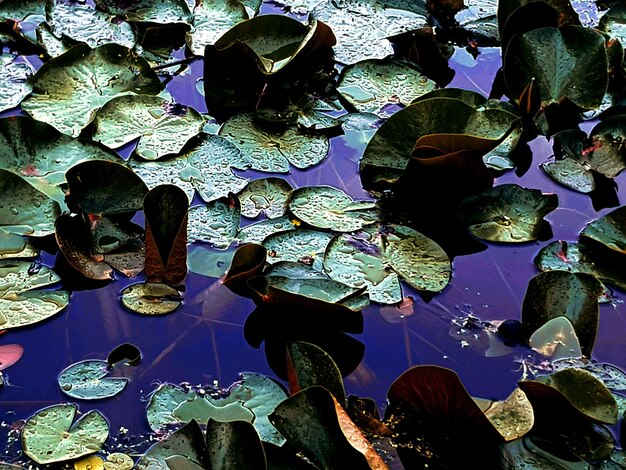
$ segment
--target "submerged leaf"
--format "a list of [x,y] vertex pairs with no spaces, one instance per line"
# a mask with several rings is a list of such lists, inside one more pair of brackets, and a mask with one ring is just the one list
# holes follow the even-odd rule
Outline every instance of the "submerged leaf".
[[626,254],[626,206],[621,206],[602,217],[586,225],[580,234],[581,238],[589,239],[601,244],[609,249],[622,254]]
[[110,372],[107,361],[99,360],[88,360],[75,363],[63,370],[58,377],[58,383],[63,393],[73,398],[87,400],[93,400],[107,398],[114,396],[121,392],[125,387],[129,380],[123,377],[107,377]]
[[15,61],[16,57],[11,54],[0,53],[0,112],[17,107],[20,103],[32,90],[31,78],[34,72],[29,63],[22,63]]

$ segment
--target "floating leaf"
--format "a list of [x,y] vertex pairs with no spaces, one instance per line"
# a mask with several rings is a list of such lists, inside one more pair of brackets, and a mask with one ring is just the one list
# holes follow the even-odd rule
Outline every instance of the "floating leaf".
[[625,148],[626,138],[626,116],[622,115],[617,115],[606,119],[598,123],[593,129],[590,134],[591,144],[591,152],[588,158],[588,164],[590,168],[610,178],[617,176],[626,166],[626,152]]
[[6,170],[0,169],[0,204],[3,208],[0,212],[0,226],[5,233],[41,237],[54,233],[54,220],[60,213],[59,204],[26,182],[23,178]]
[[9,20],[20,21],[30,16],[45,16],[45,6],[46,0],[4,0],[0,6],[0,21]]
[[240,149],[244,156],[250,163],[250,168],[259,171],[285,173],[289,172],[289,163],[300,169],[305,169],[320,163],[327,155],[329,148],[328,138],[322,135],[312,135],[301,133],[292,128],[288,128],[282,133],[274,133],[263,130],[255,125],[252,114],[238,114],[226,121],[220,130],[220,135],[226,137]]
[[46,22],[42,22],[36,29],[37,43],[45,50],[47,55],[51,58],[57,57],[63,54],[69,50],[71,46],[54,35],[50,26]]
[[492,403],[489,408],[483,411],[488,420],[496,429],[504,439],[507,442],[517,439],[528,433],[534,425],[534,414],[531,404],[523,391],[517,388],[503,401],[497,401]]
[[312,186],[299,188],[293,191],[289,204],[289,208],[294,215],[304,222],[316,228],[329,229],[340,232],[349,232],[358,230],[377,221],[378,215],[375,209],[377,204],[373,201],[354,201],[349,195],[338,189],[328,186]]
[[536,240],[549,225],[542,217],[558,207],[558,197],[554,194],[542,194],[540,190],[526,189],[513,184],[506,184],[497,186],[479,195],[469,197],[459,205],[458,212],[462,222],[466,224],[473,235],[483,240],[510,243],[518,243]]
[[248,180],[235,175],[232,170],[234,168],[242,170],[249,168],[250,164],[248,159],[235,145],[225,138],[214,135],[201,134],[200,139],[181,155],[171,160],[155,162],[142,162],[135,160],[130,160],[130,166],[144,181],[150,189],[160,184],[175,184],[185,191],[189,200],[193,199],[194,189],[198,191],[203,200],[209,202],[223,197],[227,197],[229,193],[237,193],[244,188]]
[[33,243],[31,239],[10,233],[9,233],[0,228],[0,259],[5,259],[9,258],[13,259],[22,258],[33,258],[39,256],[40,251]]
[[199,244],[195,244],[190,247],[188,255],[188,267],[189,271],[200,275],[218,279],[223,277],[229,269],[231,265],[233,257],[236,251],[235,246],[226,250],[216,250],[211,247],[206,247]]
[[258,434],[252,425],[245,421],[238,421],[220,422],[210,419],[207,426],[206,439],[209,468],[217,470],[224,470],[244,468],[252,470],[263,470],[267,468],[265,454]]
[[388,62],[369,60],[348,66],[343,69],[336,89],[360,112],[368,112],[380,115],[384,115],[383,109],[385,105],[401,103],[407,105],[419,97],[433,90],[437,84],[424,76],[418,69],[396,62]]
[[132,458],[128,455],[120,452],[115,452],[107,455],[107,460],[104,464],[104,470],[132,470],[134,467],[134,462]]
[[60,404],[42,409],[26,421],[21,433],[22,448],[25,454],[36,462],[41,465],[78,458],[99,451],[109,435],[109,426],[106,420],[99,412],[94,410],[87,413],[74,422],[78,410],[77,406],[72,404]]
[[567,358],[579,358],[583,355],[578,338],[570,321],[566,316],[558,316],[548,321],[535,331],[529,338],[529,344],[532,349],[553,360],[557,360]]
[[189,219],[188,226],[190,242],[200,241],[208,243],[219,249],[226,249],[236,237],[240,220],[240,213],[239,202],[237,198],[231,195],[231,197],[219,199],[203,205],[193,206],[189,211]]
[[200,114],[192,108],[178,104],[157,96],[141,95],[132,95],[114,98],[103,106],[96,116],[94,123],[94,132],[92,138],[111,148],[117,148],[135,139],[140,138],[135,151],[138,156],[146,160],[154,160],[169,154],[178,154],[190,139],[200,133],[204,125],[204,120]]
[[602,101],[608,84],[608,66],[604,38],[598,33],[591,29],[578,26],[564,26],[558,29],[551,27],[536,29],[515,36],[511,39],[504,58],[504,75],[510,96],[516,99],[532,79],[536,80],[543,106],[561,102],[565,97],[582,109],[592,109],[598,107]]
[[15,57],[11,54],[0,54],[0,112],[16,107],[20,104],[20,102],[32,91],[31,78],[34,72],[28,63],[15,62]]
[[33,79],[33,93],[22,104],[22,109],[37,120],[49,123],[61,132],[75,137],[92,121],[98,109],[115,97],[130,94],[158,94],[162,89],[162,84],[144,59],[135,55],[131,50],[116,44],[107,44],[94,49],[80,43],[64,54],[47,62],[38,70]]
[[522,308],[522,322],[525,334],[528,338],[539,328],[551,319],[561,316],[566,316],[571,322],[578,337],[583,354],[589,358],[595,341],[598,324],[598,298],[603,292],[602,285],[592,276],[580,273],[572,273],[561,271],[548,271],[533,277],[529,282]]
[[206,449],[204,435],[200,427],[196,421],[192,421],[178,430],[172,433],[164,439],[157,442],[147,450],[143,456],[136,462],[135,470],[148,470],[165,469],[169,468],[166,461],[169,457],[176,455],[182,455],[201,468],[205,468],[206,458]]
[[137,40],[134,30],[130,24],[104,12],[96,10],[93,6],[83,3],[68,2],[64,0],[51,0],[46,3],[46,20],[53,34],[58,38],[65,36],[75,41],[86,43],[89,47],[94,48],[105,44],[114,43],[129,48],[133,48]]
[[584,237],[599,243],[616,252],[626,254],[626,206],[622,206],[610,212],[604,216],[586,225],[580,234],[581,238]]
[[104,466],[104,460],[100,457],[96,455],[92,455],[81,459],[74,462],[73,466],[74,470],[106,470]]
[[164,284],[156,283],[139,283],[128,286],[121,291],[121,301],[123,306],[134,312],[147,315],[162,315],[173,312],[183,303],[180,294],[177,289]]
[[258,244],[250,243],[242,246],[238,248],[232,260],[232,264],[223,280],[223,284],[236,294],[246,297],[251,298],[254,294],[248,285],[248,280],[256,276],[261,274],[266,263],[267,251],[264,246]]
[[271,235],[262,242],[268,252],[267,263],[275,263],[281,261],[287,261],[302,262],[310,265],[317,270],[321,270],[325,250],[333,235],[328,233],[305,229],[301,229],[293,231],[283,232]]
[[220,37],[237,24],[248,19],[248,15],[243,4],[238,1],[216,0],[202,0],[197,2],[193,10],[194,19],[193,24],[193,30],[186,34],[186,40],[189,47],[193,54],[198,56],[202,56],[206,45],[213,45]]
[[554,180],[558,183],[582,193],[589,193],[595,189],[595,181],[592,173],[586,164],[571,158],[566,157],[562,159],[558,159],[553,162],[542,163],[541,168]]
[[163,24],[178,23],[191,24],[192,20],[192,15],[185,0],[162,0],[156,3],[151,0],[135,0],[131,2],[121,2],[118,0],[96,0],[96,4],[105,11],[113,15],[124,17],[127,21],[140,22]]
[[241,244],[248,243],[261,243],[271,235],[282,232],[291,231],[296,230],[291,220],[287,217],[279,217],[272,219],[267,219],[241,228],[237,234],[237,239]]
[[73,398],[87,400],[93,400],[107,398],[114,396],[121,392],[126,386],[129,380],[123,377],[107,377],[110,372],[108,362],[101,360],[88,360],[75,363],[63,370],[58,377],[58,383],[63,393]]
[[439,292],[448,284],[451,273],[450,261],[442,248],[429,238],[410,228],[397,225],[382,226],[379,230],[369,229],[351,235],[347,234],[336,236],[328,246],[324,259],[324,269],[331,278],[355,288],[367,286],[371,301],[389,304],[402,302],[402,295],[399,282],[399,276],[412,287],[421,291]]
[[570,358],[552,362],[553,371],[557,371],[570,368],[582,369],[588,371],[604,384],[610,391],[626,391],[626,372],[619,368],[611,364],[599,362],[583,358],[574,359]]
[[257,218],[262,213],[269,218],[276,218],[284,215],[288,207],[288,201],[292,191],[291,185],[285,180],[281,178],[261,178],[249,182],[243,190],[237,194],[241,204],[241,215],[250,218]]
[[140,350],[135,345],[128,343],[124,343],[114,348],[109,354],[107,358],[107,364],[110,368],[122,361],[125,361],[123,365],[134,366],[139,364],[142,358]]
[[8,368],[17,362],[22,357],[24,350],[22,346],[17,344],[7,344],[0,346],[0,371],[4,370]]

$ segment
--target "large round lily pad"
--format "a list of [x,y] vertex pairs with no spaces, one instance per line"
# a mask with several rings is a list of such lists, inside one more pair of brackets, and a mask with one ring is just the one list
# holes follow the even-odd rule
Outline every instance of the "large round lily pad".
[[0,112],[16,107],[32,90],[31,79],[34,72],[29,64],[15,61],[15,56],[11,54],[0,54]]
[[249,243],[261,243],[271,235],[282,232],[295,230],[292,220],[287,216],[270,219],[266,219],[259,222],[247,225],[239,230],[236,238],[240,244]]
[[75,137],[92,121],[98,109],[115,97],[132,94],[158,94],[163,87],[156,74],[150,68],[148,63],[129,49],[116,44],[108,44],[92,49],[85,45],[80,44],[73,47],[66,53],[45,63],[33,77],[33,93],[22,104],[22,109],[37,120],[49,123],[61,132]]
[[87,360],[72,364],[61,372],[57,380],[60,388],[67,395],[73,398],[89,400],[108,398],[118,394],[124,389],[129,380],[123,377],[107,377],[110,372],[107,361],[101,360]]

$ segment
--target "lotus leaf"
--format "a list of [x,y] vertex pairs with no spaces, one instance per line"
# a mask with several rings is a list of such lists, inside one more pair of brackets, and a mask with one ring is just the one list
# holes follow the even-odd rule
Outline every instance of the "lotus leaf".
[[101,449],[109,434],[109,426],[106,420],[99,412],[94,410],[85,414],[78,420],[74,421],[78,410],[77,406],[72,404],[59,404],[42,409],[26,421],[21,433],[22,448],[25,454],[37,463],[43,465],[77,458],[97,452]]
[[121,2],[117,0],[96,0],[95,3],[102,9],[110,14],[122,17],[129,21],[162,24],[178,23],[191,24],[192,20],[192,14],[185,0],[163,0],[156,2],[149,0],[134,0],[131,2]]
[[231,198],[224,198],[213,201],[204,205],[193,206],[189,211],[189,222],[188,226],[190,242],[201,241],[210,244],[219,249],[226,249],[236,237],[240,220],[240,211],[239,202],[237,198],[231,195]]
[[137,138],[140,138],[135,151],[138,156],[146,160],[155,160],[169,154],[178,154],[187,142],[201,131],[204,125],[204,120],[197,111],[186,106],[171,102],[159,96],[139,95],[117,97],[105,104],[95,117],[93,139],[111,148],[117,148]]
[[591,355],[598,325],[598,298],[603,292],[602,285],[591,275],[580,273],[572,273],[561,271],[548,271],[533,277],[529,282],[522,308],[522,322],[525,334],[529,337],[549,320],[561,316],[567,317],[571,322],[578,337],[583,354],[588,357]]
[[196,244],[190,247],[188,255],[188,267],[189,271],[204,276],[215,278],[222,278],[226,273],[230,267],[236,248],[230,248],[226,250],[216,250],[210,247],[206,247],[199,244]]
[[543,218],[548,213],[556,209],[558,205],[558,197],[554,194],[542,194],[540,190],[522,188],[513,184],[506,184],[497,186],[479,195],[467,197],[458,207],[459,217],[473,235],[483,240],[508,243],[517,243],[535,240],[550,226]]
[[202,0],[197,2],[193,10],[194,19],[193,24],[193,30],[186,35],[186,41],[192,53],[198,56],[202,56],[206,45],[213,45],[220,37],[237,24],[248,19],[248,15],[243,4],[238,1],[226,0]]
[[317,270],[321,270],[323,259],[323,254],[333,235],[328,233],[305,229],[300,229],[296,230],[278,233],[269,236],[263,242],[263,246],[267,249],[268,253],[267,262],[274,263],[281,261],[287,261],[302,262],[310,265]]
[[38,237],[46,236],[54,232],[54,220],[60,213],[60,208],[57,202],[51,199],[45,194],[36,189],[19,176],[6,170],[0,169],[0,205],[2,209],[0,213],[0,226],[5,233]]
[[104,463],[104,470],[132,470],[134,467],[134,462],[132,458],[128,455],[123,453],[115,452],[107,455],[107,459]]
[[369,112],[379,115],[384,115],[383,107],[389,104],[409,104],[420,96],[433,90],[437,84],[424,76],[420,71],[412,67],[396,62],[386,62],[371,60],[367,60],[344,68],[338,83],[338,90],[345,98],[351,104],[360,112]]
[[138,460],[134,468],[136,470],[148,470],[165,469],[169,468],[166,461],[170,456],[180,455],[184,456],[193,464],[197,464],[202,468],[206,468],[206,449],[204,435],[200,427],[196,421],[192,421],[173,433],[172,433],[164,439],[157,442],[147,450],[143,456]]
[[252,425],[245,421],[239,421],[221,422],[210,419],[207,425],[206,438],[209,468],[217,470],[225,470],[243,468],[254,470],[265,470],[267,466],[265,454],[258,434]]
[[610,212],[604,216],[586,225],[580,234],[581,238],[589,239],[599,243],[610,249],[619,253],[626,254],[626,206],[622,206]]
[[288,344],[288,352],[292,367],[291,371],[288,367],[290,389],[292,395],[299,391],[315,385],[322,386],[328,390],[343,407],[346,402],[346,396],[340,371],[330,356],[321,348],[313,344],[299,341],[296,341]]
[[237,234],[237,239],[239,243],[261,243],[269,236],[277,233],[296,230],[291,220],[287,217],[279,217],[272,219],[267,219],[241,228]]
[[238,195],[241,205],[241,215],[250,218],[257,218],[262,213],[269,218],[276,218],[284,215],[288,207],[288,201],[292,191],[291,185],[285,180],[281,178],[261,178],[249,182],[243,190]]
[[9,258],[13,259],[20,258],[33,258],[38,256],[40,251],[33,243],[30,239],[4,231],[5,230],[0,229],[0,259],[5,259]]
[[139,283],[128,286],[121,291],[121,301],[123,306],[132,311],[140,314],[149,315],[162,315],[173,312],[183,303],[178,290],[165,284],[155,283]]
[[[518,118],[509,112],[498,109],[485,109],[479,110],[456,98],[434,97],[434,98],[421,100],[397,112],[382,125],[368,144],[360,164],[361,178],[366,188],[385,188],[397,181],[408,165],[413,148],[420,137],[436,134],[456,134],[469,137],[479,141],[491,141],[493,148],[506,136]],[[462,146],[456,150],[464,150]]]
[[214,135],[201,134],[200,139],[181,155],[171,160],[155,162],[142,162],[135,160],[130,160],[130,167],[142,178],[149,188],[153,188],[160,184],[175,184],[185,191],[189,200],[193,200],[194,188],[203,199],[208,202],[227,196],[230,192],[237,193],[244,188],[248,180],[233,174],[232,168],[243,170],[250,167],[250,161],[235,145],[225,138]]
[[348,65],[369,59],[383,59],[393,54],[393,48],[387,38],[401,33],[418,29],[426,26],[426,18],[422,15],[404,10],[386,9],[376,2],[369,0],[348,0],[340,3],[329,0],[324,0],[315,7],[312,12],[313,17],[328,24],[337,38],[337,43],[334,48],[335,58],[338,62]]
[[313,386],[299,392],[282,402],[270,416],[270,420],[286,438],[288,442],[318,465],[324,468],[377,469],[381,470],[388,468],[371,445],[351,421],[337,402],[327,390],[319,386]]
[[504,75],[511,98],[517,99],[533,77],[538,87],[543,106],[561,102],[565,97],[580,108],[591,109],[598,107],[602,101],[608,82],[608,66],[604,38],[598,33],[590,29],[577,26],[564,26],[558,29],[551,27],[537,29],[512,37],[504,58]]
[[338,189],[328,186],[311,186],[299,188],[293,191],[289,206],[290,211],[302,221],[316,228],[329,229],[340,232],[351,232],[372,224],[377,221],[378,215],[375,209],[377,204],[373,201],[354,201],[349,195]]
[[532,349],[553,360],[557,360],[567,358],[578,358],[582,357],[582,352],[578,338],[570,321],[566,316],[559,316],[549,320],[532,334],[529,339],[529,344]]
[[64,309],[69,303],[69,291],[49,291],[35,290],[60,282],[60,277],[47,267],[34,264],[28,261],[14,260],[6,260],[0,260],[0,328],[4,330],[36,323],[54,315]]
[[87,400],[91,400],[107,398],[117,395],[124,389],[128,382],[128,378],[118,377],[107,377],[110,372],[107,361],[99,360],[88,360],[75,363],[63,370],[58,377],[58,383],[63,393],[73,398]]
[[91,50],[87,45],[78,44],[62,55],[47,62],[38,70],[33,79],[33,93],[22,102],[22,108],[36,120],[47,122],[63,133],[76,137],[93,119],[97,111],[110,100],[118,96],[133,94],[158,94],[163,87],[158,78],[144,59],[135,55],[131,50],[116,44],[107,44]]
[[0,112],[16,107],[32,90],[31,77],[34,72],[31,66],[27,63],[15,62],[15,56],[8,54],[0,54]]
[[340,235],[334,238],[328,246],[324,259],[324,268],[331,278],[355,288],[367,287],[370,298],[373,302],[388,304],[399,303],[402,299],[399,276],[413,288],[422,291],[439,292],[447,285],[451,274],[451,264],[443,249],[432,240],[411,228],[397,225],[391,225],[362,231],[355,234]]
[[616,401],[604,384],[590,373],[584,370],[575,368],[569,368],[554,373],[550,375],[542,376],[533,381],[523,381],[518,384],[525,391],[533,403],[543,397],[548,398],[554,392],[546,391],[546,387],[556,390],[573,408],[587,418],[599,423],[614,424],[618,421]]
[[281,134],[265,131],[255,125],[252,114],[240,114],[232,117],[220,128],[220,135],[226,137],[240,149],[252,169],[259,171],[285,173],[289,172],[289,163],[300,169],[305,169],[320,163],[327,155],[329,148],[328,138],[322,135],[312,135],[301,133],[292,128],[288,128]]
[[134,30],[130,24],[112,15],[96,10],[92,5],[73,2],[69,3],[64,0],[49,0],[46,4],[46,18],[53,34],[58,38],[65,36],[77,42],[83,42],[92,48],[111,43],[115,43],[128,48],[133,48],[137,40]]
[[625,148],[626,138],[626,115],[617,115],[606,119],[597,124],[591,132],[591,153],[588,158],[588,164],[590,168],[610,178],[617,176],[626,166],[626,152]]
[[63,200],[64,195],[59,186],[65,182],[65,174],[68,169],[81,162],[91,160],[101,160],[123,162],[117,154],[90,141],[82,141],[73,139],[56,131],[52,126],[23,116],[0,119],[0,167],[20,175],[33,186],[59,202]]

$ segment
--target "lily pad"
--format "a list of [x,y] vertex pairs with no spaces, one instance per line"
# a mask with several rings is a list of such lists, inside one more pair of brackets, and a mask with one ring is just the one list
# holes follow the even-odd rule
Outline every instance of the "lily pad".
[[625,148],[626,138],[626,116],[622,115],[618,115],[606,119],[597,124],[590,133],[591,143],[591,152],[588,158],[588,163],[590,168],[610,178],[617,176],[626,166],[626,152]]
[[375,201],[355,201],[348,195],[339,189],[328,186],[312,186],[299,188],[293,191],[289,204],[289,208],[294,215],[304,222],[316,228],[329,229],[340,232],[351,232],[372,224],[376,222],[378,218]]
[[272,219],[267,219],[241,228],[237,233],[237,239],[240,244],[248,243],[261,243],[271,235],[278,233],[295,230],[293,223],[289,217],[279,217]]
[[39,256],[40,251],[31,240],[25,237],[13,234],[0,229],[0,259],[5,259],[9,258],[13,259],[24,258],[33,258]]
[[367,112],[376,114],[380,116],[384,116],[383,108],[389,104],[409,104],[419,97],[433,90],[436,86],[435,82],[427,78],[418,69],[396,62],[387,62],[371,60],[367,60],[344,68],[339,79],[337,89],[352,106],[359,112]]
[[579,358],[583,355],[578,338],[570,321],[566,316],[558,316],[548,321],[534,332],[529,339],[529,344],[532,349],[553,360],[569,358]]
[[114,16],[98,10],[86,3],[67,2],[66,0],[49,0],[46,4],[46,19],[52,33],[58,38],[65,36],[77,42],[83,42],[92,48],[106,44],[113,43],[129,48],[133,48],[137,40],[133,27],[128,23]]
[[253,114],[240,114],[234,116],[224,123],[218,134],[227,138],[239,148],[244,156],[250,163],[250,168],[258,171],[284,173],[289,172],[289,163],[300,169],[305,169],[320,163],[326,156],[329,150],[329,143],[328,138],[322,135],[311,135],[298,132],[296,129],[290,128],[281,133],[275,133],[263,130],[254,124]]
[[603,292],[602,285],[591,275],[579,273],[572,273],[561,271],[547,271],[532,278],[529,283],[522,307],[522,323],[525,334],[529,337],[549,320],[561,316],[567,317],[571,322],[578,337],[582,351],[585,356],[590,357],[595,340],[598,323],[598,298]]
[[500,434],[507,443],[523,436],[529,432],[532,428],[534,423],[534,413],[530,402],[522,390],[517,388],[503,401],[497,401],[491,402],[487,408],[482,410],[489,421]]
[[149,315],[164,315],[172,312],[182,305],[182,300],[178,290],[165,284],[155,283],[139,283],[128,286],[121,291],[121,301],[123,306],[132,311],[140,314]]
[[399,281],[400,277],[413,288],[422,291],[439,292],[448,284],[451,273],[451,264],[443,249],[431,239],[410,228],[398,225],[389,225],[352,234],[339,235],[329,244],[324,257],[324,269],[331,278],[355,288],[366,287],[371,300],[378,303],[390,304],[402,302],[402,295]]
[[37,43],[45,50],[48,57],[52,58],[57,57],[65,53],[71,48],[72,44],[68,44],[68,40],[64,41],[58,38],[54,35],[50,26],[46,22],[42,22],[36,29]]
[[130,166],[144,181],[150,189],[160,184],[175,184],[185,191],[189,200],[193,200],[194,190],[198,191],[203,200],[209,202],[223,197],[227,197],[229,193],[237,193],[244,188],[248,180],[234,174],[232,169],[246,170],[251,166],[247,156],[243,154],[235,145],[225,138],[215,135],[201,134],[200,138],[181,155],[171,160],[155,162],[142,162],[135,160],[130,160]]
[[166,461],[170,456],[180,455],[184,456],[194,464],[198,465],[202,468],[205,468],[206,458],[206,450],[204,434],[196,421],[192,421],[171,434],[164,439],[157,442],[147,450],[143,456],[136,463],[134,470],[164,470],[169,468]]
[[188,226],[189,234],[188,238],[191,243],[198,241],[208,243],[219,249],[225,249],[231,244],[237,235],[240,219],[240,213],[239,202],[237,198],[231,195],[231,198],[224,198],[213,201],[204,205],[193,206],[189,211],[189,219]]
[[149,0],[135,0],[131,2],[121,2],[118,0],[96,0],[95,3],[103,10],[113,15],[123,17],[128,21],[164,24],[176,23],[191,24],[192,20],[192,14],[185,0],[163,0],[156,2]]
[[26,182],[23,178],[9,171],[0,169],[0,204],[4,207],[0,212],[0,226],[5,233],[41,237],[54,233],[54,222],[60,211],[59,204]]
[[189,47],[193,54],[198,56],[202,56],[206,45],[213,44],[232,27],[241,22],[248,19],[248,14],[243,4],[238,1],[220,0],[202,0],[196,3],[193,12],[194,18],[192,31],[186,34],[186,40]]
[[541,168],[554,180],[558,183],[582,193],[589,193],[595,189],[595,181],[592,173],[587,165],[572,158],[567,157],[562,159],[556,159],[555,161],[541,164]]
[[72,404],[61,404],[42,409],[25,422],[21,435],[22,449],[26,455],[41,465],[78,458],[99,451],[109,435],[109,426],[106,420],[99,412],[94,410],[85,414],[78,420],[74,421],[78,410],[77,406]]
[[260,178],[249,182],[243,190],[238,195],[241,205],[241,215],[250,218],[257,218],[262,213],[268,218],[276,218],[284,215],[288,207],[288,203],[292,190],[292,186],[285,180],[281,178]]
[[163,87],[157,76],[144,59],[134,54],[131,50],[116,44],[107,44],[91,50],[87,45],[78,44],[62,55],[47,62],[38,70],[33,79],[33,93],[22,102],[22,109],[37,120],[49,123],[61,132],[75,137],[92,121],[96,113],[102,106],[115,97],[132,94],[158,94]]
[[99,360],[88,360],[75,363],[63,370],[58,377],[58,383],[63,393],[73,398],[87,400],[93,400],[107,398],[114,396],[121,392],[126,386],[129,380],[123,377],[108,377],[110,370],[107,361]]
[[322,269],[323,255],[329,242],[333,238],[333,234],[306,229],[297,229],[299,230],[277,233],[269,236],[263,241],[263,245],[267,250],[268,254],[267,258],[267,262],[271,264],[281,261],[287,261],[302,262],[309,265],[318,270]]
[[96,116],[94,123],[94,132],[92,138],[111,148],[117,148],[135,139],[140,138],[135,151],[138,156],[146,160],[155,160],[169,154],[178,154],[190,139],[200,133],[204,125],[204,120],[200,114],[192,108],[178,104],[157,96],[141,95],[120,96],[106,103]]
[[602,102],[608,83],[608,65],[603,36],[591,29],[578,26],[564,26],[558,29],[551,27],[537,29],[512,37],[504,58],[504,75],[511,98],[517,99],[533,77],[536,81],[543,106],[561,102],[565,97],[580,108],[591,109],[598,107]]
[[233,257],[231,265],[222,283],[236,294],[248,298],[253,298],[254,292],[247,283],[250,279],[261,274],[266,264],[267,251],[263,245],[250,243],[245,244],[238,248]]
[[265,470],[267,466],[265,454],[258,434],[252,425],[245,421],[237,421],[221,422],[210,419],[207,424],[206,439],[209,468],[217,470],[223,470],[243,468],[254,470]]
[[558,207],[558,197],[554,194],[542,194],[540,190],[528,189],[512,184],[506,184],[497,186],[479,195],[467,197],[458,207],[459,217],[473,235],[483,240],[508,243],[518,243],[536,240],[550,225],[543,220],[544,216]]
[[199,244],[195,244],[190,247],[188,255],[188,267],[189,271],[200,275],[218,279],[223,277],[230,267],[234,255],[236,251],[235,247],[224,250],[216,250],[211,247],[206,247]]
[[24,349],[21,345],[17,344],[6,344],[0,346],[0,371],[4,370],[8,368],[14,364],[19,361],[23,354]]
[[626,254],[626,206],[621,206],[602,217],[586,225],[580,234],[581,237],[592,240],[601,244],[610,249],[619,253]]
[[0,112],[16,107],[20,104],[20,102],[32,91],[31,78],[34,72],[32,68],[29,64],[15,61],[16,57],[11,54],[0,54]]
[[29,325],[39,322],[52,316],[64,309],[69,303],[70,294],[66,291],[50,291],[36,290],[40,288],[50,286],[60,281],[60,277],[47,267],[34,264],[28,261],[12,260],[0,260],[0,329],[7,329]]
[[9,20],[20,21],[29,16],[45,16],[45,8],[46,0],[4,0],[0,6],[0,21]]

